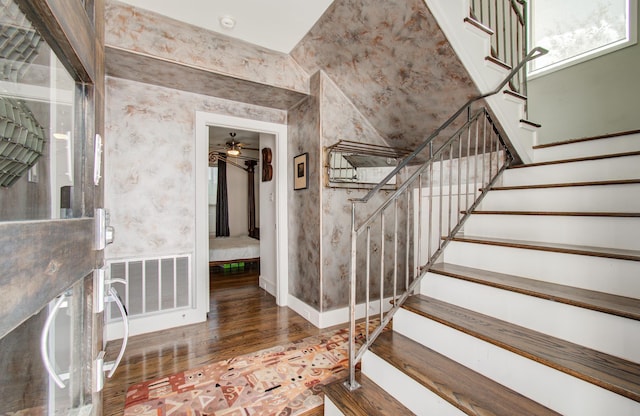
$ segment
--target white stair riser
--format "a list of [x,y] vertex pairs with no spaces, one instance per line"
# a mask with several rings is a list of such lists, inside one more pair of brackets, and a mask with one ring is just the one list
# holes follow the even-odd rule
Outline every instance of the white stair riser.
[[428,274],[420,286],[422,294],[543,333],[636,362],[640,362],[640,326],[640,322],[628,319],[556,302],[436,274]]
[[459,242],[453,241],[447,247],[444,254],[444,261],[449,263],[524,277],[618,295],[636,298],[640,298],[640,262],[542,251]]
[[480,210],[519,211],[553,211],[576,212],[640,212],[640,184],[632,184],[630,185],[585,186],[554,188],[490,191],[481,204]]
[[463,416],[464,413],[413,379],[370,351],[363,356],[362,363],[362,372],[369,378],[381,387],[410,410],[417,415],[427,415]]
[[394,331],[406,336],[538,402],[564,415],[595,416],[606,414],[630,416],[640,414],[640,403],[616,394],[496,346],[405,310],[399,310],[394,317]]
[[518,215],[472,214],[464,226],[465,235],[556,243],[635,250],[640,250],[640,218],[569,216]]
[[323,415],[326,416],[344,416],[344,413],[341,412],[336,405],[332,402],[330,398],[325,395],[324,402],[324,406]]
[[533,157],[535,162],[541,162],[591,156],[620,153],[634,151],[640,151],[640,134],[633,134],[629,135],[596,140],[592,140],[543,148],[539,149],[534,149]]
[[640,155],[605,159],[549,165],[526,167],[506,170],[501,178],[500,186],[515,186],[545,184],[585,182],[631,179],[640,179]]

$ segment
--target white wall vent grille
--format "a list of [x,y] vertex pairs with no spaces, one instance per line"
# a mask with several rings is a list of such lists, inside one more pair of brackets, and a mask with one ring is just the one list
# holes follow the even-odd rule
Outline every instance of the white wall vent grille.
[[[121,260],[112,260],[108,262],[110,273],[110,279],[124,279],[128,284],[116,283],[112,285],[117,291],[126,306],[129,317],[138,317],[192,306],[191,283],[192,266],[190,254],[149,258]],[[121,320],[117,308],[110,306],[108,313],[109,321]]]

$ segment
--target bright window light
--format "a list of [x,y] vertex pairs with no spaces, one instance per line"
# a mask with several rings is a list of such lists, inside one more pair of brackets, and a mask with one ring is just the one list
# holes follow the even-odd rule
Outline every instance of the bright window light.
[[531,47],[540,46],[548,49],[549,53],[533,61],[530,65],[530,74],[534,76],[570,66],[636,43],[637,31],[637,0],[531,0],[530,5],[531,27]]

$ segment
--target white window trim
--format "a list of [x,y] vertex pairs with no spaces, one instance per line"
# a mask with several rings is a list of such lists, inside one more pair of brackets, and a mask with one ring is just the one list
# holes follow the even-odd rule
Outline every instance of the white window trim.
[[[550,74],[599,57],[625,48],[637,44],[638,26],[638,0],[628,0],[629,16],[629,23],[627,39],[609,44],[593,50],[562,61],[544,68],[528,72],[527,79],[530,80]],[[529,38],[532,39],[531,32],[531,25],[529,25]],[[529,10],[529,16],[533,15]],[[532,44],[531,47],[538,46]]]

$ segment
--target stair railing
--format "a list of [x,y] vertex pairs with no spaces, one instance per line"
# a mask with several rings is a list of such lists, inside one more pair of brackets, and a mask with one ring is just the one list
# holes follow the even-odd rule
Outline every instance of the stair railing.
[[[495,123],[486,107],[472,108],[476,102],[501,91],[510,80],[529,61],[547,53],[543,48],[533,48],[496,89],[488,93],[471,99],[433,133],[378,184],[362,198],[352,200],[350,285],[349,290],[349,378],[345,383],[351,391],[360,387],[356,380],[356,365],[410,294],[414,292],[423,277],[451,239],[462,227],[468,215],[480,202],[485,194],[482,190],[489,189],[513,159]],[[406,168],[411,174],[393,193],[374,209],[367,203],[382,200],[385,185]],[[358,349],[356,343],[356,319],[365,318],[364,336]],[[370,323],[372,314],[379,315],[379,322],[375,326]],[[358,224],[357,206],[365,220]],[[445,132],[453,132],[447,139],[437,140]]]
[[[517,63],[522,61],[527,53],[528,47],[527,43],[528,9],[526,0],[470,0],[470,16],[492,30],[494,34],[491,38],[491,55],[513,68]],[[526,68],[522,68],[512,79],[511,86],[514,91],[526,96],[527,92]]]

